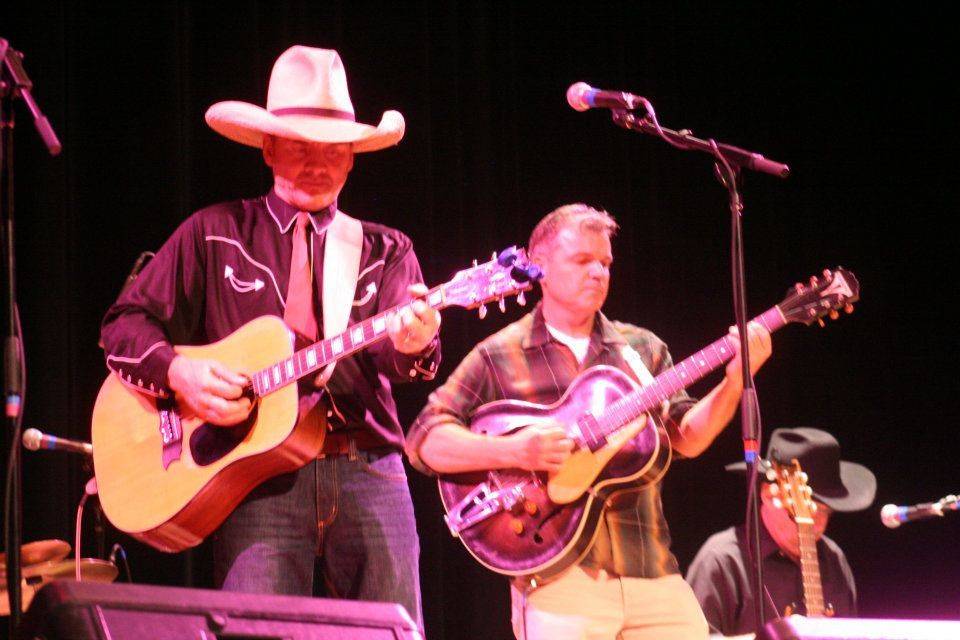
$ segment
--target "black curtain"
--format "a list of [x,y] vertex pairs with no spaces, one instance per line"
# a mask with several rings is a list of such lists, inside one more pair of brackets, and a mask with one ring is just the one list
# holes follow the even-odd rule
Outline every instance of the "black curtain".
[[[788,181],[748,173],[743,185],[750,312],[756,314],[780,300],[786,287],[837,263],[854,270],[864,287],[857,312],[819,332],[790,326],[774,339],[774,357],[757,378],[765,427],[812,425],[836,433],[846,458],[866,464],[879,476],[877,506],[859,514],[835,516],[828,533],[846,550],[857,577],[862,615],[956,618],[960,599],[960,564],[954,551],[960,520],[939,520],[888,531],[879,524],[878,505],[935,499],[960,489],[952,456],[959,411],[947,401],[958,391],[952,323],[957,270],[950,255],[957,245],[948,225],[957,202],[952,152],[957,140],[951,29],[946,3],[917,10],[848,3],[757,3],[733,7],[656,3],[487,3],[418,1],[402,3],[332,2],[137,3],[7,2],[0,5],[0,35],[24,53],[37,98],[65,143],[61,157],[47,157],[21,105],[16,128],[16,192],[18,283],[29,373],[25,426],[87,440],[91,408],[106,372],[97,344],[99,321],[140,251],[155,249],[190,212],[211,202],[263,193],[271,183],[257,151],[228,141],[206,128],[202,114],[215,100],[236,99],[263,104],[270,69],[278,54],[295,42],[340,50],[359,120],[375,123],[388,107],[406,115],[408,135],[398,147],[358,157],[340,204],[349,213],[400,228],[413,237],[428,284],[440,283],[474,259],[526,239],[537,219],[559,204],[580,200],[608,209],[621,223],[608,316],[648,326],[666,340],[677,359],[720,337],[731,323],[727,195],[713,178],[711,160],[614,127],[604,111],[573,112],[563,94],[576,81],[643,94],[653,101],[663,124],[760,151],[794,168]],[[510,637],[506,580],[479,567],[444,529],[433,480],[410,473],[422,542],[422,581],[429,638]],[[677,554],[684,569],[709,534],[743,518],[742,488],[721,466],[740,457],[739,428],[734,423],[699,460],[676,462],[665,483],[664,500]],[[78,460],[56,453],[24,455],[25,539],[72,538],[73,516],[86,476]],[[110,530],[128,550],[136,582],[210,587],[209,550],[166,556]],[[523,313],[514,304],[504,316],[477,317],[457,309],[444,314],[442,381],[475,342]],[[435,383],[398,389],[401,417],[408,425]],[[84,552],[94,553],[88,518]]]

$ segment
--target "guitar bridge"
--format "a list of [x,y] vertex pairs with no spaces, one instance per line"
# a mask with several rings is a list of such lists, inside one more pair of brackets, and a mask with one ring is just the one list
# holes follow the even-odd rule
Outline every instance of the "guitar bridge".
[[181,420],[175,404],[171,405],[165,408],[158,408],[158,412],[160,421],[158,426],[162,441],[161,461],[164,469],[167,469],[172,462],[180,459],[182,451],[182,440],[183,434]]
[[523,498],[523,484],[518,484],[507,488],[493,489],[489,483],[485,482],[478,485],[459,502],[450,509],[444,519],[453,537],[459,537],[460,532],[498,513],[509,510]]

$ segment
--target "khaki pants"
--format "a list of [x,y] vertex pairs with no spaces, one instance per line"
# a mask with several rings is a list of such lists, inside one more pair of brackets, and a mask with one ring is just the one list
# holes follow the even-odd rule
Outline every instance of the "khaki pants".
[[603,571],[575,566],[558,579],[525,594],[515,586],[511,587],[513,628],[517,640],[705,640],[708,635],[708,626],[693,592],[679,574],[652,579],[614,576]]

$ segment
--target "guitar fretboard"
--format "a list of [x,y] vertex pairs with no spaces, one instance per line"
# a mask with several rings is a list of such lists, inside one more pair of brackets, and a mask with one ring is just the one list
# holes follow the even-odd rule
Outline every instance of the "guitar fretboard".
[[[251,377],[253,391],[257,397],[262,397],[298,380],[303,377],[319,371],[328,365],[368,346],[386,337],[388,321],[393,316],[410,307],[412,303],[406,303],[394,307],[351,326],[345,331],[332,337],[321,340],[296,352],[291,356],[255,373]],[[445,307],[442,285],[429,290],[423,298],[430,307],[438,310]]]
[[801,573],[803,587],[806,615],[810,617],[821,617],[825,615],[825,606],[816,545],[813,523],[809,521],[803,522],[797,520]]
[[[657,376],[651,384],[612,403],[600,414],[586,416],[580,420],[579,425],[587,445],[593,450],[606,443],[607,437],[671,397],[677,392],[696,382],[718,367],[732,359],[736,353],[733,338],[727,335],[692,355],[670,369]],[[772,333],[786,324],[786,319],[777,305],[752,320]]]

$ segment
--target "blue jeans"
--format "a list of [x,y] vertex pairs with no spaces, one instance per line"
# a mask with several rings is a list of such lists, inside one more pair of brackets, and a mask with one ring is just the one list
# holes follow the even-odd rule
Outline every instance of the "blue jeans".
[[[312,461],[296,472],[274,478],[255,489],[214,534],[213,542],[216,582],[223,590],[311,596],[317,595],[358,600],[394,602],[402,604],[423,632],[419,579],[419,545],[411,498],[400,453],[388,448],[356,451],[352,445],[350,454],[329,456]],[[314,585],[314,570],[318,567],[322,583]]]

